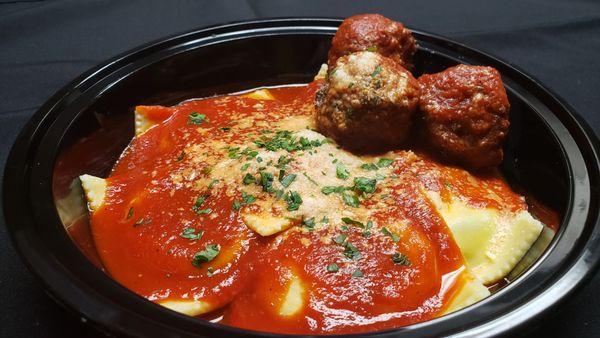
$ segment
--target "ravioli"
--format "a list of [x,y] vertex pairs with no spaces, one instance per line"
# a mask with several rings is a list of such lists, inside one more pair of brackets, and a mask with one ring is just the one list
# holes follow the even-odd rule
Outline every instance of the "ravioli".
[[[507,196],[501,196],[497,194],[509,194],[508,191],[495,192],[485,181],[478,180],[465,171],[461,172],[461,180],[468,182],[468,187],[448,178],[448,168],[440,167],[435,170],[428,171],[439,180],[446,180],[441,191],[437,191],[431,185],[423,184],[422,188],[450,228],[467,264],[473,275],[485,284],[493,284],[510,273],[536,241],[542,230],[543,224],[530,215],[522,201],[511,195],[516,200],[509,202]],[[460,189],[473,189],[474,186],[482,197],[480,201],[474,202],[464,198],[464,194]],[[421,178],[423,182],[432,178],[430,176]],[[458,170],[452,167],[452,171]]]
[[[107,180],[83,174],[80,178],[90,211],[94,238],[108,272],[118,281],[156,303],[183,314],[199,316],[222,308],[223,323],[260,330],[269,322],[269,331],[288,333],[331,333],[358,332],[407,325],[459,310],[490,295],[486,286],[506,276],[526,253],[541,232],[542,225],[530,216],[521,200],[501,179],[472,176],[460,169],[444,166],[415,151],[399,151],[371,156],[352,154],[314,130],[312,101],[320,82],[304,87],[256,90],[238,95],[186,101],[175,107],[139,106],[135,108],[136,136]],[[469,197],[459,182],[466,181],[485,195],[482,202]],[[325,76],[326,67],[322,67],[317,78]],[[458,188],[444,187],[443,181]]]
[[[103,207],[106,193],[107,184],[105,179],[89,175],[82,175],[80,178],[88,204],[90,210],[93,212]],[[173,299],[163,300],[157,303],[176,312],[192,316],[195,316],[209,312],[214,310],[216,307],[207,302],[199,300]]]

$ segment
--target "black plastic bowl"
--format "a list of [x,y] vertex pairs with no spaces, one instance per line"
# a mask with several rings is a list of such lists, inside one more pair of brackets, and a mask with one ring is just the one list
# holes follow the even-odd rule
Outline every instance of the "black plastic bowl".
[[[55,199],[76,176],[85,172],[104,176],[133,135],[132,107],[141,104],[174,104],[185,99],[232,92],[259,86],[309,82],[325,59],[331,38],[341,20],[325,19],[277,19],[225,25],[194,31],[144,46],[106,63],[79,77],[52,97],[34,116],[21,133],[9,156],[4,177],[4,206],[7,223],[16,247],[31,270],[42,280],[50,294],[61,303],[107,331],[122,334],[152,336],[278,336],[271,334],[241,330],[178,314],[154,304],[122,287],[84,256],[68,235],[57,213]],[[457,63],[492,65],[501,72],[511,101],[511,127],[502,171],[512,185],[559,211],[563,223],[546,251],[525,273],[490,297],[461,311],[430,321],[370,335],[385,337],[435,337],[453,335],[464,337],[484,337],[498,335],[522,328],[566,298],[590,276],[600,255],[599,197],[599,166],[597,142],[585,124],[563,103],[530,77],[493,57],[440,37],[415,31],[420,47],[416,57],[416,72],[435,72]],[[93,152],[79,155],[67,169],[57,164],[58,159],[68,158],[73,144],[84,142],[92,133],[106,135]]]

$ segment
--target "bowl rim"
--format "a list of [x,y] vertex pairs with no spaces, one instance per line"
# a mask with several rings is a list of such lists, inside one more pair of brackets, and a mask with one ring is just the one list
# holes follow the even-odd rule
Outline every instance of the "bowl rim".
[[[71,248],[59,248],[85,266],[81,270],[95,277],[102,273],[103,286],[110,288],[100,293],[85,280],[74,275],[55,255],[53,244],[45,242],[42,234],[34,230],[55,231],[56,227],[43,226],[53,214],[55,223],[58,218],[53,202],[32,201],[31,191],[46,191],[52,183],[42,167],[48,160],[53,164],[52,148],[42,142],[49,136],[48,127],[56,123],[64,109],[72,105],[74,98],[85,101],[87,92],[106,85],[103,81],[107,76],[128,71],[129,62],[143,63],[146,57],[158,61],[162,53],[168,56],[216,43],[226,43],[233,40],[267,35],[310,34],[332,35],[342,20],[329,18],[278,18],[236,22],[210,26],[175,35],[142,45],[107,61],[82,74],[57,92],[32,116],[17,138],[7,159],[4,175],[3,202],[6,223],[13,243],[28,268],[44,285],[54,299],[104,329],[132,335],[142,332],[149,334],[167,333],[174,335],[216,335],[225,332],[233,336],[277,337],[282,335],[250,331],[194,319],[165,309],[146,300],[121,286],[91,264],[71,242]],[[593,131],[574,110],[533,78],[515,67],[485,53],[431,33],[413,30],[418,40],[480,59],[497,68],[502,75],[528,85],[527,92],[534,91],[533,97],[555,105],[550,115],[560,111],[565,115],[553,122],[564,127],[562,136],[574,137],[576,131],[579,139],[572,142],[581,155],[580,163],[583,167],[570,166],[571,199],[564,223],[579,212],[579,231],[570,231],[564,224],[554,240],[551,247],[525,275],[515,281],[513,290],[550,256],[561,238],[568,237],[581,247],[576,253],[568,252],[560,261],[560,271],[547,272],[544,281],[552,280],[552,284],[540,291],[527,302],[505,301],[517,307],[502,311],[502,315],[489,318],[489,311],[481,310],[484,305],[507,294],[504,290],[470,307],[440,318],[398,329],[374,332],[367,335],[383,337],[401,335],[408,337],[420,335],[492,336],[507,333],[522,327],[527,321],[539,318],[563,301],[591,277],[600,256],[600,228],[598,192],[599,142]],[[587,203],[585,215],[573,205],[576,201]],[[586,179],[589,198],[585,200],[585,190],[576,195],[575,189],[585,189]],[[65,132],[69,126],[68,120],[63,122]],[[63,239],[71,240],[63,229]],[[177,322],[177,328],[173,328],[172,322]],[[586,236],[575,241],[581,234]],[[115,323],[124,318],[128,320]]]

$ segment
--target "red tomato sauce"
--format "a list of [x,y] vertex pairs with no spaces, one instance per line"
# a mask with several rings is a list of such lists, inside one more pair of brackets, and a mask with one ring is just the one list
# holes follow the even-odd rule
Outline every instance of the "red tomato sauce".
[[[387,201],[389,207],[373,216],[372,222],[381,225],[404,219],[410,223],[395,228],[400,241],[383,236],[364,237],[364,230],[353,226],[308,232],[291,228],[285,236],[261,237],[246,227],[233,205],[234,199],[219,182],[208,188],[189,183],[209,176],[211,165],[194,155],[204,155],[212,159],[227,156],[207,144],[217,139],[225,144],[242,144],[258,134],[263,127],[251,126],[240,132],[227,129],[259,110],[256,120],[270,124],[288,116],[313,114],[313,98],[320,83],[314,82],[307,86],[285,87],[269,90],[276,100],[258,102],[238,95],[187,101],[173,107],[142,107],[154,122],[162,122],[131,142],[109,175],[104,205],[92,215],[92,235],[101,260],[109,274],[120,283],[149,300],[188,299],[205,300],[217,305],[220,309],[202,317],[210,319],[218,318],[225,324],[262,331],[289,333],[353,333],[404,326],[437,317],[462,283],[456,277],[464,267],[462,256],[442,218],[419,192],[415,180],[436,191],[452,189],[474,205],[518,209],[527,208],[522,199],[512,192],[497,173],[480,178],[496,196],[476,190],[462,171],[442,167],[420,152],[421,162],[409,164],[407,152],[397,151],[398,158],[393,165],[399,178]],[[291,271],[300,278],[307,291],[302,313],[283,319],[276,311]],[[342,233],[362,254],[361,260],[344,260],[340,254],[345,249],[330,239]],[[216,245],[221,249],[215,260],[196,266],[191,263],[195,254],[208,245]],[[399,250],[410,260],[410,265],[396,264],[389,257]],[[199,125],[190,123],[189,116],[193,111],[205,115],[205,121]],[[203,234],[199,239],[182,238],[181,233],[190,228]],[[204,213],[193,206],[199,197],[203,197],[202,210],[210,209],[211,213]],[[329,273],[326,266],[336,262],[341,273]],[[443,171],[447,185],[431,171]],[[363,276],[351,276],[358,269]],[[197,145],[192,155],[190,145]]]

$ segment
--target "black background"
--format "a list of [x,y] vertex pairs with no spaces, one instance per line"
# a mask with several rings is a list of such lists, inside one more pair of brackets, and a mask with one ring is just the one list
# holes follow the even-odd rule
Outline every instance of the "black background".
[[[376,12],[401,21],[410,27],[442,35],[498,56],[535,77],[571,105],[599,134],[600,116],[597,111],[600,105],[600,2],[594,1],[441,1],[202,1],[0,1],[0,168],[2,172],[8,152],[20,129],[37,108],[56,91],[82,72],[107,59],[146,42],[203,26],[241,20],[268,17],[296,16],[343,17],[358,13]],[[0,224],[0,337],[100,337],[99,333],[57,305],[45,294],[40,285],[27,270],[12,247],[4,224]],[[537,327],[531,327],[527,337],[600,337],[600,275],[597,274],[590,284]]]

